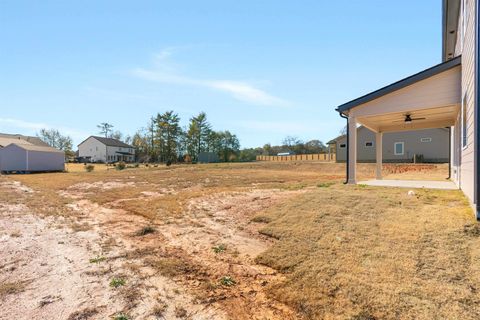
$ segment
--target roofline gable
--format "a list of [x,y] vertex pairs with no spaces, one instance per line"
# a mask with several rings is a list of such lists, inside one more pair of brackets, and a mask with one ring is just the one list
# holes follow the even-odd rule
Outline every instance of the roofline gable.
[[441,63],[429,68],[391,84],[372,92],[341,105],[336,108],[336,111],[343,113],[353,108],[386,95],[393,92],[401,89],[411,85],[415,83],[426,79],[436,75],[440,73],[461,65],[461,56],[458,56],[452,59]]

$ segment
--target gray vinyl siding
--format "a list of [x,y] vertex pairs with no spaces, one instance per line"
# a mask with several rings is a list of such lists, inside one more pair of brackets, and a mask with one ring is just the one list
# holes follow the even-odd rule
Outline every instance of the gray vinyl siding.
[[[460,12],[456,50],[455,55],[462,55],[462,100],[466,95],[467,146],[460,145],[461,150],[460,161],[460,165],[457,164],[454,169],[457,170],[457,182],[471,202],[474,203],[474,172],[474,159],[474,120],[475,74],[475,0],[465,0],[466,8],[466,17],[465,21],[466,25],[464,38],[462,37],[463,29],[463,10],[461,7]],[[460,115],[458,126],[460,130],[457,134],[461,136],[462,130],[461,131],[462,120]]]
[[27,150],[13,144],[1,149],[0,150],[0,171],[26,171],[31,172],[60,171],[64,171],[65,156],[63,152],[51,152]]
[[[383,134],[383,149],[382,153],[383,157],[383,162],[412,162],[414,155],[423,155],[425,162],[448,162],[449,156],[449,151],[448,144],[449,134],[448,129],[442,128],[437,129],[431,129],[411,131],[391,132]],[[375,133],[364,127],[360,127],[357,132],[357,162],[376,162]],[[337,158],[337,162],[346,162],[346,153],[347,147],[341,149],[340,145],[346,144],[346,136],[336,141]],[[395,155],[394,148],[395,142],[404,142],[404,155]],[[431,142],[421,142],[421,138],[431,138]],[[365,146],[367,142],[372,142],[374,146],[370,147]]]

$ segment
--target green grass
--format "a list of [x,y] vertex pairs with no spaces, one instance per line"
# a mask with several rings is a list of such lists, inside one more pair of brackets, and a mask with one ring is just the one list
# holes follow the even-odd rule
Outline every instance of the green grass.
[[127,283],[126,282],[123,278],[112,278],[110,282],[110,286],[116,288],[123,286]]

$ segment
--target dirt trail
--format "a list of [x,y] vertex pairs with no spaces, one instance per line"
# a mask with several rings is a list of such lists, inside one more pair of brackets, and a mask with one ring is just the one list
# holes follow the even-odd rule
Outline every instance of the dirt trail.
[[[290,309],[265,295],[265,287],[283,279],[274,270],[254,263],[254,258],[268,247],[272,240],[257,234],[258,225],[249,221],[255,213],[300,191],[259,190],[231,193],[222,193],[188,201],[184,216],[171,223],[156,223],[154,233],[143,236],[135,236],[139,229],[152,223],[143,217],[131,214],[116,207],[124,198],[102,206],[87,199],[89,195],[99,189],[107,190],[135,186],[130,182],[113,181],[77,184],[61,191],[59,195],[72,201],[67,206],[74,214],[74,219],[40,217],[25,206],[0,203],[0,243],[2,247],[1,283],[18,283],[21,288],[17,294],[6,294],[0,304],[3,309],[0,319],[105,319],[123,311],[134,319],[295,319],[295,315]],[[14,189],[21,198],[34,191],[17,183],[4,182],[0,187]],[[166,275],[159,271],[158,262],[181,262],[181,266],[174,265],[174,273]],[[160,197],[165,191],[154,187],[141,193],[141,198]],[[125,285],[115,289],[108,285],[113,278],[125,280]],[[219,281],[226,277],[233,279],[237,283],[230,287],[220,285]],[[213,247],[222,248],[215,254]],[[98,259],[93,263],[89,262],[93,257]]]

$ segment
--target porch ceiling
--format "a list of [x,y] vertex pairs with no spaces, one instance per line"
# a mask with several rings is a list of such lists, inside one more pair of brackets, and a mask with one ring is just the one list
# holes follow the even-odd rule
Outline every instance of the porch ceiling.
[[[454,125],[460,108],[459,104],[447,106],[425,109],[421,109],[408,112],[400,112],[376,115],[365,117],[358,117],[357,122],[374,131],[379,132],[406,131],[434,128],[449,127]],[[413,120],[410,122],[405,122],[405,118],[408,113]]]
[[[400,131],[454,126],[461,104],[461,56],[428,69],[340,106],[337,110],[376,132]],[[410,122],[405,120],[408,114],[414,120]]]

